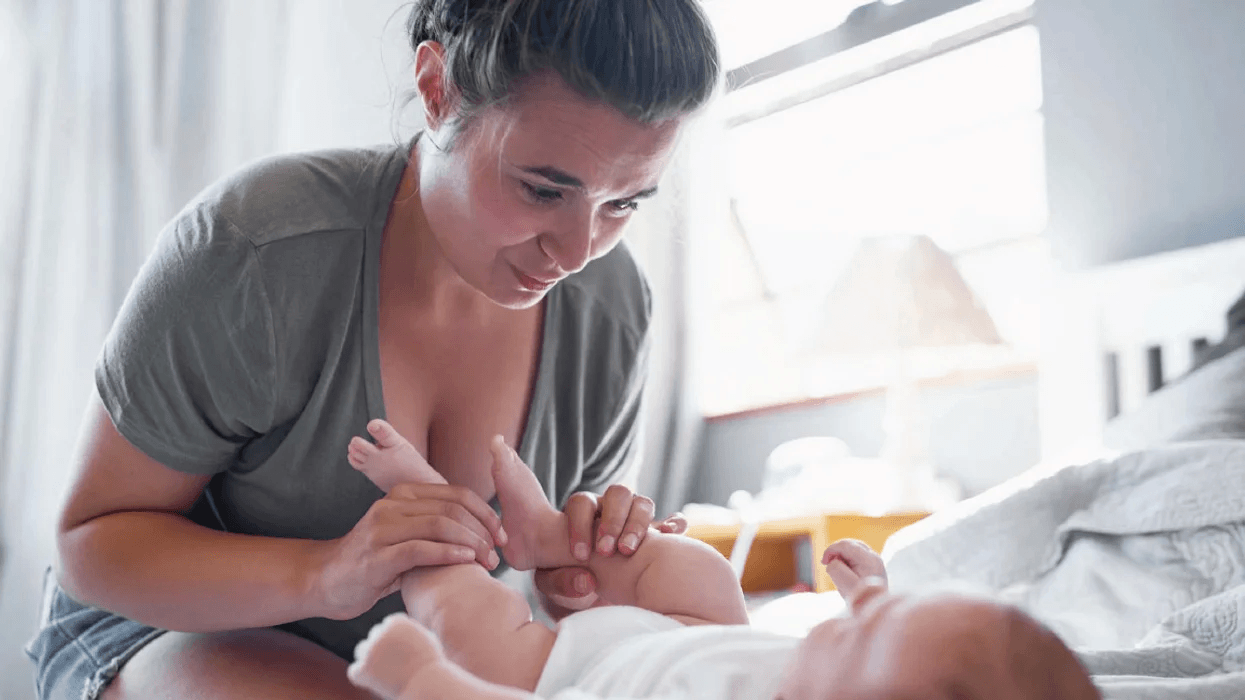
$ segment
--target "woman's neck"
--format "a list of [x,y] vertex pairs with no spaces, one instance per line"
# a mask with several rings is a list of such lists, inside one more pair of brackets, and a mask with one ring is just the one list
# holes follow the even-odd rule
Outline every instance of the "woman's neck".
[[[391,209],[382,243],[380,281],[386,304],[402,308],[406,313],[438,325],[483,324],[492,321],[502,309],[476,289],[465,282],[447,260],[425,215],[418,185],[419,170],[416,162],[406,166]],[[412,151],[412,158],[417,158],[417,148]]]

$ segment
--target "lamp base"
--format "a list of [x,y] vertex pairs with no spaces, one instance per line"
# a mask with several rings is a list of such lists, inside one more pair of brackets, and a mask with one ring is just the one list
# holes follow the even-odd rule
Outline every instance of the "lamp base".
[[883,461],[895,469],[900,480],[899,497],[904,503],[927,510],[933,510],[959,500],[962,494],[961,487],[952,480],[938,476],[929,453],[929,427],[920,399],[918,386],[907,371],[905,354],[901,351],[896,354],[895,371],[887,391],[884,423],[885,439],[880,456]]

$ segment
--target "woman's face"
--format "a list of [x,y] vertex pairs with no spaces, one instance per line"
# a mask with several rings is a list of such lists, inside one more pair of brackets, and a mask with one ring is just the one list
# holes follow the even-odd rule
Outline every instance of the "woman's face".
[[462,280],[501,306],[524,309],[538,303],[553,285],[615,247],[635,209],[654,192],[678,137],[681,120],[646,126],[630,119],[612,107],[585,99],[555,76],[541,76],[528,81],[506,105],[489,108],[472,118],[455,139],[450,125],[428,133],[431,142],[441,145],[454,138],[448,151],[423,143],[420,152],[420,185],[423,213],[446,262]]

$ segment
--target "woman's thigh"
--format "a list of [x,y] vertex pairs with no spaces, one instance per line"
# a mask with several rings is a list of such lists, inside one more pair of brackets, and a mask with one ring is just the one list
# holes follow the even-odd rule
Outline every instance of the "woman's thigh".
[[347,662],[309,641],[272,628],[204,634],[168,632],[149,643],[129,660],[101,695],[101,700],[341,700],[373,700],[373,696],[349,683],[346,676]]

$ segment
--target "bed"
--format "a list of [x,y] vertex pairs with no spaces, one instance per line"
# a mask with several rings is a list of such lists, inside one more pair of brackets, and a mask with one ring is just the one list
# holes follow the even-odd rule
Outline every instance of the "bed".
[[1127,447],[1122,429],[1108,429],[1110,424],[1128,424],[1120,419],[1137,413],[1149,395],[1178,380],[1199,360],[1215,353],[1216,344],[1226,349],[1244,342],[1240,335],[1225,337],[1225,315],[1245,290],[1245,236],[1213,244],[1193,247],[1063,276],[1053,282],[1044,302],[1042,355],[1039,364],[1039,410],[1043,457],[1062,460],[1066,455],[1108,447]]
[[[900,531],[889,540],[884,553],[894,590],[921,590],[945,586],[994,594],[1022,606],[1054,629],[1077,651],[1107,698],[1162,698],[1211,700],[1245,697],[1245,294],[1245,242],[1243,238],[1070,275],[1053,284],[1044,336],[1052,341],[1040,360],[1040,400],[1044,462],[1015,478]],[[825,597],[784,600],[761,623],[799,618],[809,625],[841,610],[841,603]],[[1229,308],[1239,327],[1228,330]]]

